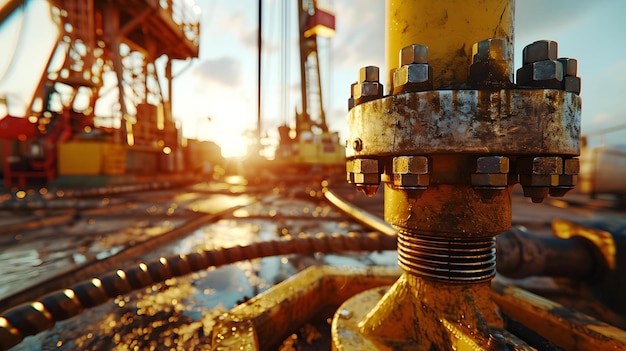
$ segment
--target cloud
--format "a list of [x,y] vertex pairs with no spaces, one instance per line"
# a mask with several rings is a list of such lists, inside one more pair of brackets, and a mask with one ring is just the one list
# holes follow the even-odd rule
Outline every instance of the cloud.
[[221,57],[213,59],[205,59],[192,69],[192,76],[204,83],[216,84],[223,85],[227,87],[236,87],[240,85],[242,81],[242,74],[241,63],[238,59],[231,57]]
[[336,33],[333,39],[333,53],[336,58],[337,67],[354,69],[366,65],[372,65],[383,66],[385,58],[384,52],[385,34],[384,28],[385,18],[385,2],[380,0],[363,0],[359,1],[345,0],[338,0],[335,6],[336,20]]
[[237,38],[239,44],[240,44],[249,50],[256,51],[257,47],[258,26],[257,19],[257,8],[242,7],[242,4],[235,4],[234,8],[230,8],[230,12],[225,11],[219,15],[221,15],[218,25],[217,30],[225,35],[232,36],[234,33]]

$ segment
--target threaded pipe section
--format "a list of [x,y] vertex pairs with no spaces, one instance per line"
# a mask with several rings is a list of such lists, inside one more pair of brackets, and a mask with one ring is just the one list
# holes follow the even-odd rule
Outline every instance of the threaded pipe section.
[[413,233],[400,229],[398,233],[398,259],[400,267],[407,273],[433,280],[464,283],[488,281],[496,275],[495,237],[481,238],[453,238],[425,235]]

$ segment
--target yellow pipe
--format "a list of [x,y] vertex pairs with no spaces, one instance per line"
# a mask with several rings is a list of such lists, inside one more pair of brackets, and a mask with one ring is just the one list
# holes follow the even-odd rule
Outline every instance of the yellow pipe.
[[509,56],[509,72],[513,72],[513,45],[514,1],[510,0],[461,0],[425,1],[388,0],[386,12],[387,16],[386,33],[386,62],[389,72],[389,82],[391,82],[391,72],[399,66],[399,53],[402,48],[412,44],[428,45],[429,64],[433,67],[434,90],[454,84],[466,82],[470,63],[473,44],[482,40],[491,38],[506,39]]

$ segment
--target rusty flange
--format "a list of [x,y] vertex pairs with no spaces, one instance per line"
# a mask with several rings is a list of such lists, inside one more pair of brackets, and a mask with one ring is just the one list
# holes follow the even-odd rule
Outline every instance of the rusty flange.
[[356,158],[410,155],[449,154],[455,153],[489,155],[554,155],[577,156],[579,152],[581,101],[577,94],[554,89],[503,89],[499,90],[441,90],[417,92],[389,96],[360,104],[351,109],[348,116],[348,141],[345,154],[349,158]]

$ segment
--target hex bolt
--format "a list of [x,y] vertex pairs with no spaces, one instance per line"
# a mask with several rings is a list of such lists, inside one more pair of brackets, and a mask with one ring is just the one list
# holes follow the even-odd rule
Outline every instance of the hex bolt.
[[426,189],[429,184],[429,159],[425,156],[399,156],[393,158],[392,168],[393,174],[393,185],[400,189]]
[[355,106],[354,95],[354,89],[358,82],[355,82],[351,84],[350,89],[350,96],[348,100],[348,110],[350,110]]
[[379,67],[373,66],[366,66],[359,69],[359,78],[358,83],[369,82],[379,82]]
[[563,164],[563,174],[570,175],[576,175],[579,173],[580,167],[580,160],[576,158],[572,158],[568,159],[564,159]]
[[469,70],[469,82],[483,82],[488,83],[501,82],[510,83],[512,78],[509,71],[508,60],[508,53],[505,40],[500,39],[490,38],[474,44],[472,48],[472,63]]
[[572,58],[559,58],[558,61],[562,64],[563,68],[563,80],[561,88],[563,90],[577,94],[580,94],[581,88],[581,81],[580,77],[577,77],[577,60]]
[[380,174],[378,168],[378,160],[374,159],[359,159],[347,160],[346,163],[347,181],[356,185],[378,185],[380,182]]
[[553,156],[542,156],[538,157],[530,158],[525,158],[518,160],[518,171],[522,174],[533,174],[537,175],[556,174],[561,174],[563,171],[563,159],[559,157]]
[[[553,188],[557,189],[559,186],[560,177],[563,173],[563,159],[555,156],[543,156],[539,157],[518,159],[517,168],[519,175],[519,181],[523,188],[524,196],[529,197],[536,203],[542,202],[545,197],[549,195],[549,189]],[[555,194],[559,192],[554,191]]]
[[476,172],[479,173],[489,174],[490,173],[509,173],[509,161],[508,157],[502,156],[486,156],[484,157],[478,157],[477,162]]
[[564,90],[568,92],[571,92],[576,94],[579,95],[581,91],[581,77],[566,76],[563,81],[562,88]]
[[540,40],[526,46],[523,50],[523,65],[529,64],[546,60],[556,60],[558,56],[558,44],[556,41],[544,40]]
[[[364,66],[359,71],[359,81],[351,87],[354,103],[354,107],[362,103],[377,99],[383,96],[383,86],[379,81],[379,68],[375,66]],[[350,107],[350,100],[349,105]]]
[[492,189],[502,189],[508,185],[509,162],[509,158],[504,156],[486,156],[477,158],[476,165],[476,172],[471,175],[471,183],[475,188]]
[[410,92],[415,92],[428,90],[432,90],[433,84],[433,73],[432,68],[428,63],[428,47],[420,44],[412,44],[400,50],[399,57],[400,67],[394,70],[392,76],[392,94],[400,94]]
[[370,197],[375,195],[380,185],[381,177],[379,170],[379,162],[375,159],[362,159],[358,158],[353,160],[348,160],[346,164],[347,178],[348,182],[354,184],[357,190],[363,192],[366,196]]
[[566,76],[576,76],[577,74],[577,60],[572,58],[559,58],[558,61],[562,64],[563,68],[563,75]]
[[559,89],[562,87],[563,77],[563,66],[560,62],[553,60],[545,60],[527,64],[517,70],[517,84],[547,88],[555,88]]
[[410,64],[396,69],[393,73],[393,94],[400,94],[410,92],[415,92],[428,90],[432,90],[433,84],[433,74],[432,67],[427,64]]
[[579,172],[580,164],[579,159],[575,158],[568,159],[563,159],[563,174],[560,174],[558,178],[558,186],[550,187],[549,192],[550,196],[557,197],[561,197],[574,188],[576,181],[576,176]]
[[400,67],[405,66],[411,64],[428,64],[428,48],[426,45],[416,44],[412,44],[401,49],[400,53],[399,58]]
[[352,171],[354,174],[354,183],[367,185],[380,183],[380,176],[378,164],[378,160],[374,159],[362,159],[358,158],[353,160],[352,165]]

